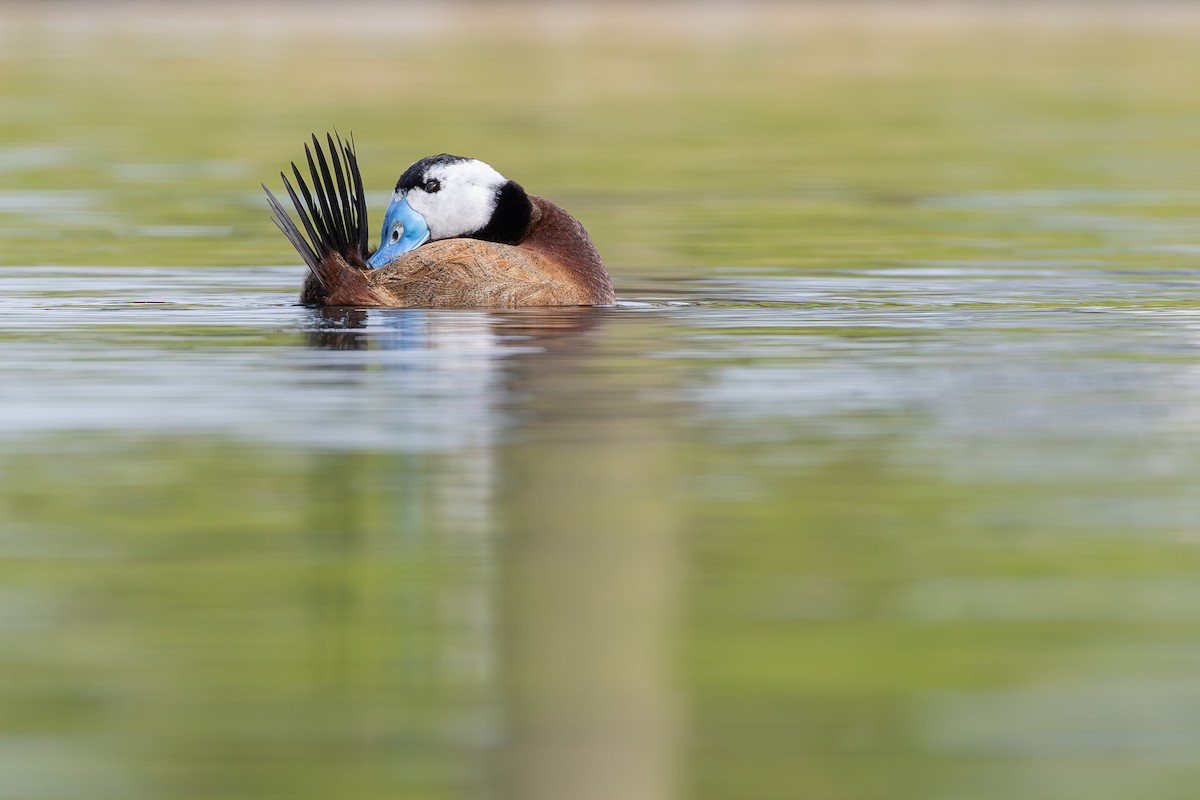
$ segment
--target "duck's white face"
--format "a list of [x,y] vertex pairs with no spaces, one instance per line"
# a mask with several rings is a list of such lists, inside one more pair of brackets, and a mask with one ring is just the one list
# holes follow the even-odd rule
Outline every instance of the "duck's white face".
[[[499,189],[507,181],[498,171],[483,162],[472,159],[455,163],[431,166],[425,170],[424,178],[419,185],[407,191],[408,201],[413,210],[422,215],[428,224],[431,240],[451,238],[482,229],[488,224],[495,210]],[[401,198],[398,190],[393,196],[393,202]]]
[[482,230],[489,224],[496,209],[500,190],[507,181],[497,170],[479,160],[442,155],[426,158],[414,163],[401,177],[385,216],[381,245],[368,262],[372,267],[379,267],[428,241],[458,237]]

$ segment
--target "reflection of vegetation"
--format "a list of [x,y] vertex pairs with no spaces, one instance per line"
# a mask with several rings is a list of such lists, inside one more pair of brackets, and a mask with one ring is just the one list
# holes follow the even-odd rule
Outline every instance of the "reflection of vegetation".
[[[1030,480],[977,481],[963,475],[934,478],[919,464],[920,446],[902,437],[848,438],[837,427],[775,444],[728,444],[693,449],[701,491],[691,508],[692,573],[704,580],[692,596],[694,625],[687,638],[691,699],[697,719],[711,722],[693,727],[696,796],[737,797],[749,778],[758,798],[791,798],[798,774],[816,797],[925,797],[946,783],[971,785],[984,772],[1020,774],[1035,782],[1064,779],[1072,786],[1092,785],[1039,747],[1076,749],[1077,768],[1109,776],[1114,799],[1156,770],[1106,758],[1080,739],[1149,735],[1162,721],[1121,719],[1107,691],[1129,691],[1141,670],[1173,672],[1171,653],[1195,639],[1198,616],[1184,610],[1198,594],[1171,576],[1194,571],[1200,563],[1191,540],[1149,543],[1128,531],[1126,518],[1080,517],[1119,498],[1182,498],[1195,472],[1168,482],[1115,474],[1109,484]],[[1053,712],[1047,729],[1023,730],[1027,710],[1000,724],[986,746],[945,740],[958,728],[990,730],[985,714],[990,703],[1036,703],[1039,690],[1049,699],[1080,692]],[[927,430],[928,421],[893,420],[899,430]],[[957,715],[935,714],[945,697],[957,698]],[[1195,768],[1181,763],[1162,772],[1185,780]],[[972,788],[970,796],[1005,797],[1008,791]]]
[[[437,458],[358,454],[293,453],[166,438],[130,446],[108,441],[73,447],[66,470],[63,453],[21,454],[19,471],[8,456],[0,464],[7,481],[0,502],[5,550],[35,549],[30,558],[0,560],[0,581],[19,609],[26,596],[39,600],[16,633],[6,633],[0,665],[5,713],[0,734],[103,729],[121,780],[162,787],[171,796],[265,796],[326,797],[346,791],[364,798],[381,786],[404,787],[415,797],[444,784],[460,744],[429,737],[430,727],[479,699],[480,684],[446,668],[449,661],[478,645],[453,608],[482,576],[464,559],[459,540],[431,510],[430,481],[440,473]],[[79,775],[73,764],[47,764],[47,774]],[[119,794],[120,784],[96,787],[100,795]],[[39,530],[36,539],[13,534]]]

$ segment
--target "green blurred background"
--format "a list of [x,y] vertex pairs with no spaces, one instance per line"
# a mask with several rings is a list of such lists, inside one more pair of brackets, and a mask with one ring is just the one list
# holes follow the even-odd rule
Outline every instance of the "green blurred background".
[[[456,4],[7,4],[0,12],[0,731],[0,798],[952,798],[1186,798],[1200,775],[1200,597],[1197,327],[1200,188],[1200,14],[1189,4]],[[579,216],[605,256],[623,304],[601,312],[315,312],[292,305],[302,275],[262,200],[309,134],[354,133],[376,221],[398,174],[414,159],[443,150],[477,157]]]

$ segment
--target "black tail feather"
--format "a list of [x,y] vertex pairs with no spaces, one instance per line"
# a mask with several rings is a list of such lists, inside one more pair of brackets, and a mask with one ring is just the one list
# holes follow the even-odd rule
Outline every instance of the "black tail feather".
[[[307,211],[296,201],[294,193],[285,176],[281,175],[297,210],[308,227],[313,230],[314,237],[313,242],[329,242],[331,239],[323,222],[319,203],[315,201],[295,162],[291,166],[298,187],[306,203]],[[318,247],[316,251],[320,252],[322,248]]]
[[[305,210],[292,187],[288,182],[285,175],[281,171],[280,176],[304,226],[309,236],[309,241],[316,243],[324,240],[314,228],[314,224],[309,215]],[[308,194],[307,188],[296,170],[296,178],[306,198],[313,215],[319,222],[319,218]]]
[[354,227],[357,233],[359,249],[365,259],[369,254],[369,234],[367,225],[368,215],[363,183],[354,148],[353,134],[351,132],[349,146],[344,145],[339,135],[338,143],[345,156],[347,167],[351,180],[351,190],[356,200],[356,214]]
[[[338,198],[333,188],[323,150],[314,134],[312,138],[313,145],[316,150],[321,169],[319,173],[315,165],[312,153],[306,143],[305,151],[308,164],[313,180],[313,189],[322,208],[332,210],[336,208],[338,203]],[[330,238],[332,246],[336,252],[341,252],[345,246],[345,242],[338,235],[341,225],[337,218],[338,214],[326,214],[322,221],[328,223],[325,227]]]
[[[268,196],[268,201],[274,214],[272,220],[301,256],[310,269],[316,270],[319,258],[310,245],[289,218],[285,208],[263,183],[262,187]],[[308,227],[308,220],[302,216],[305,222]]]
[[[346,234],[346,246],[356,243],[356,237],[350,237],[353,230],[353,214],[354,208],[350,201],[341,205],[343,228]],[[333,159],[333,167],[337,183],[338,197],[351,199],[348,193],[341,163],[338,159]],[[327,142],[330,152],[334,153],[343,148],[335,146],[333,136],[327,133]]]
[[312,150],[306,143],[305,152],[312,184],[312,192],[294,161],[291,166],[300,194],[281,172],[285,188],[303,227],[303,231],[293,222],[284,206],[264,185],[275,223],[308,266],[319,283],[326,284],[320,264],[331,254],[337,254],[350,266],[366,269],[369,239],[366,200],[352,138],[346,142],[327,133],[328,159],[315,133],[312,137]]

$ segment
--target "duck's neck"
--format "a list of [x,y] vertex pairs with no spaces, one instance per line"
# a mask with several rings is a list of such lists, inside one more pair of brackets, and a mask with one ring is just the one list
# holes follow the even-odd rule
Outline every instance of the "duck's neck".
[[535,210],[529,197],[520,185],[512,181],[508,181],[498,190],[496,208],[486,226],[469,236],[473,238],[513,245],[521,241],[531,227]]

